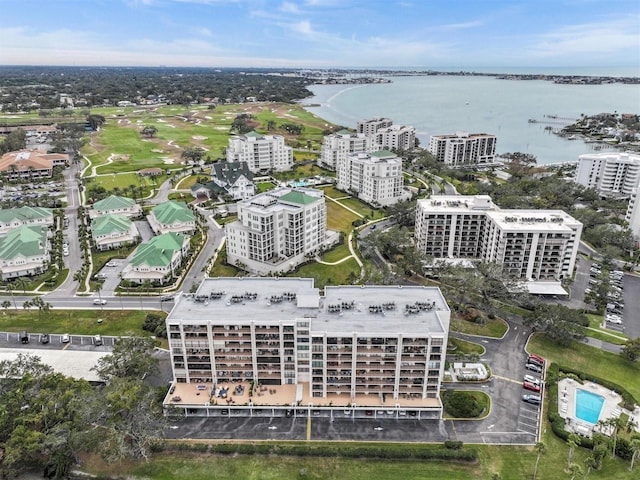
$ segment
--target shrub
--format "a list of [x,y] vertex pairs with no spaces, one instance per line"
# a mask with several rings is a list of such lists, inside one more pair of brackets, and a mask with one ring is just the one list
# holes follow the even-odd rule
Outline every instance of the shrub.
[[452,416],[460,418],[469,418],[478,417],[484,409],[484,407],[470,392],[460,391],[446,390],[442,396],[443,404],[446,411]]
[[147,314],[143,324],[142,329],[146,331],[152,332],[156,337],[167,338],[167,334],[165,321],[159,315],[151,314]]

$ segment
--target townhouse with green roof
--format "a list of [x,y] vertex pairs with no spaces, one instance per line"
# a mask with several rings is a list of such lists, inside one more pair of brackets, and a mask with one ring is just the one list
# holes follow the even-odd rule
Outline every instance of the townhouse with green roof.
[[93,218],[108,214],[123,215],[130,218],[140,217],[142,213],[142,209],[140,205],[136,203],[133,199],[121,196],[111,195],[94,203],[89,213],[90,217]]
[[154,207],[147,217],[149,224],[156,235],[168,233],[180,233],[188,235],[192,235],[196,229],[195,216],[193,212],[184,202],[179,202],[170,200]]
[[135,244],[140,240],[140,235],[134,222],[124,215],[107,214],[93,219],[91,223],[91,234],[97,249],[101,251],[114,249]]
[[189,236],[171,232],[154,237],[148,241],[140,244],[133,252],[130,263],[123,269],[122,278],[131,282],[140,284],[148,280],[155,284],[163,285],[171,282],[178,272],[190,249],[190,241]]
[[17,208],[0,209],[0,235],[5,234],[11,230],[22,226],[31,225],[37,225],[49,227],[54,225],[54,221],[53,210],[48,208],[24,206]]
[[41,225],[25,225],[13,229],[0,239],[0,274],[3,280],[25,276],[41,274],[46,270],[46,266],[50,259],[48,236],[48,227]]
[[340,234],[326,229],[326,205],[323,191],[309,188],[294,188],[282,187],[258,195],[250,199],[238,202],[238,219],[225,225],[228,263],[260,275],[285,272],[299,265],[337,242]]

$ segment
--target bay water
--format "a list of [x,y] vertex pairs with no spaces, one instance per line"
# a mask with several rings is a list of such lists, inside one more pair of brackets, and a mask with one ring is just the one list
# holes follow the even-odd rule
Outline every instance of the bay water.
[[[580,114],[591,115],[602,113],[640,113],[640,85],[618,83],[595,85],[570,85],[541,80],[509,80],[488,76],[394,76],[388,77],[392,83],[356,85],[313,85],[309,87],[314,96],[304,101],[305,108],[332,123],[355,129],[357,121],[377,116],[392,118],[394,124],[414,126],[422,147],[427,147],[430,135],[450,134],[460,131],[497,135],[497,153],[521,152],[535,155],[539,165],[577,161],[579,155],[593,152],[595,147],[604,152],[615,148],[603,144],[587,143],[580,139],[572,140],[553,134],[551,129],[558,130],[580,118]],[[532,124],[529,119],[538,121]]]

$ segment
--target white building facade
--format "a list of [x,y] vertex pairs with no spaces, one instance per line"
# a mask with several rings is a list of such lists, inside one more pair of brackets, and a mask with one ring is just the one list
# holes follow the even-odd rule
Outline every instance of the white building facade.
[[414,148],[416,144],[415,128],[413,127],[396,125],[391,126],[378,129],[374,136],[375,147],[380,150],[410,150]]
[[457,132],[456,134],[448,135],[435,135],[430,138],[428,150],[433,155],[436,160],[443,162],[448,166],[476,165],[489,164],[495,162],[496,140],[496,136],[484,133],[480,133],[470,134],[466,132]]
[[348,154],[345,158],[338,161],[337,168],[337,188],[356,194],[359,199],[374,206],[384,206],[393,204],[404,199],[410,198],[410,194],[404,190],[404,178],[402,172],[402,160],[393,153],[386,151],[377,151],[370,153],[360,153]]
[[238,202],[238,219],[226,225],[227,249],[227,261],[231,264],[238,265],[259,274],[265,274],[288,271],[338,241],[338,232],[326,231],[326,207],[323,191],[307,188],[292,188],[282,187],[256,196],[248,200]]
[[389,118],[375,117],[370,119],[357,122],[357,132],[360,133],[374,136],[380,129],[390,127],[393,125],[393,121]]
[[327,286],[323,297],[310,278],[206,278],[195,294],[180,296],[166,321],[174,380],[164,404],[184,411],[186,415],[209,416],[248,415],[287,416],[347,416],[351,418],[441,418],[442,406],[439,397],[445,362],[451,312],[439,289],[434,287],[400,286]]
[[429,199],[417,200],[415,237],[418,250],[429,256],[440,259],[474,259],[501,264],[508,275],[523,282],[531,293],[562,293],[561,281],[572,276],[575,266],[582,229],[582,224],[561,210],[500,210],[487,195],[469,196],[439,196]]
[[324,137],[320,156],[318,160],[319,166],[332,170],[336,170],[336,166],[339,161],[343,161],[349,153],[368,153],[374,150],[372,136],[364,133],[355,133],[344,130],[332,134]]
[[596,189],[601,196],[623,198],[631,197],[632,191],[640,185],[640,154],[628,152],[624,153],[616,152],[580,155],[575,177],[575,182],[586,187]]
[[229,139],[229,144],[226,150],[226,156],[227,162],[245,162],[252,173],[267,173],[271,171],[286,171],[291,169],[293,165],[293,149],[285,144],[284,137],[279,135],[263,135],[256,132],[250,132],[244,135],[238,135]]

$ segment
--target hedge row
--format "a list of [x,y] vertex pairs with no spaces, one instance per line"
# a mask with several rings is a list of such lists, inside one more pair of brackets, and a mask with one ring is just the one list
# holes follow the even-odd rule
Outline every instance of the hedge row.
[[390,446],[380,445],[347,446],[342,444],[317,446],[311,445],[302,445],[231,443],[214,444],[192,443],[177,443],[168,445],[165,448],[180,451],[193,451],[205,453],[229,454],[264,455],[275,455],[329,457],[360,458],[436,460],[441,460],[465,462],[474,462],[478,460],[477,450],[468,448],[462,448],[462,444],[450,445],[435,448],[418,445],[403,445],[401,449]]

